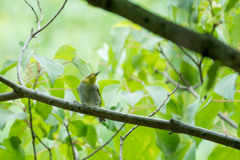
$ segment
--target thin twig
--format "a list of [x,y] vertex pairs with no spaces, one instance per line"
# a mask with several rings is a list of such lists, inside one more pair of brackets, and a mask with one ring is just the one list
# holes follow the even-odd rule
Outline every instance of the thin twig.
[[[179,87],[181,79],[181,74],[179,74],[179,80],[175,88],[172,92],[167,94],[167,96],[163,101],[162,103],[155,111],[148,115],[148,117],[151,117],[155,115],[166,103],[171,95],[174,94],[174,93]],[[122,156],[123,144],[124,141],[130,133],[132,133],[138,126],[139,128],[139,125],[135,125],[132,129],[127,132],[124,136],[120,136],[120,148],[119,155],[119,159],[122,160]]]
[[[179,84],[179,88],[180,89],[186,90],[191,93],[191,94],[197,98],[199,98],[200,97],[198,93],[194,90],[194,87],[190,86],[186,86]],[[171,78],[168,74],[167,72],[160,72],[159,70],[155,69],[155,72],[160,74],[164,76],[166,79],[167,77],[167,80],[171,83],[175,85],[177,85],[178,83]]]
[[212,100],[212,102],[240,102],[240,100]]
[[198,65],[197,65],[199,70],[200,80],[201,84],[203,84],[203,79],[202,72],[202,68],[201,68],[204,57],[205,56],[202,56]]
[[68,0],[65,0],[62,6],[56,14],[42,27],[35,32],[33,33],[33,37],[35,37],[35,35],[36,35],[43,30],[50,24],[55,20],[53,19],[57,19],[56,18],[63,9],[65,6]]
[[36,18],[36,22],[40,21],[39,20],[39,19],[35,10],[31,4],[26,0],[25,1],[25,2],[32,10]]
[[51,148],[48,147],[35,133],[35,136],[39,141],[49,152],[50,158],[48,159],[52,160],[52,157]]
[[29,37],[22,48],[20,54],[17,67],[17,75],[19,83],[24,86],[24,84],[21,77],[21,64],[23,55],[29,44],[32,39],[33,38],[37,37],[40,32],[45,29],[48,25],[52,23],[53,21],[59,14],[63,9],[67,1],[68,0],[65,0],[62,6],[58,11],[44,26],[40,28],[35,32],[33,32],[33,28],[31,29],[31,33]]
[[119,156],[119,160],[122,160],[123,159],[122,155],[124,154],[122,154],[123,148],[123,142],[124,140],[122,136],[120,136],[120,145]]
[[29,97],[28,102],[29,109],[29,113],[30,117],[29,115],[30,126],[32,138],[32,142],[34,154],[34,159],[37,160],[37,156],[35,144],[35,136],[36,138],[33,128],[32,118],[31,105],[31,100]]
[[208,0],[210,6],[210,10],[213,17],[214,17],[214,14],[212,5],[211,0]]
[[187,52],[179,45],[177,45],[183,53],[187,56],[197,65],[198,65],[198,63],[193,57],[188,54],[188,52]]
[[[160,50],[158,50],[164,57],[168,63],[173,69],[175,72],[176,73],[179,75],[181,74],[173,65],[164,53],[160,44],[159,42],[158,45],[158,49]],[[189,82],[187,80],[181,76],[181,80],[183,81],[186,86],[190,86]]]
[[39,0],[37,0],[37,4],[40,12],[40,20],[38,20],[38,29],[42,28],[41,27],[41,23],[43,19],[43,14],[41,6]]
[[[30,120],[29,124],[31,128],[32,137],[33,141],[33,148],[35,152],[34,153],[36,152],[35,145],[35,138],[37,138],[42,145],[46,148],[47,148],[49,152],[50,160],[52,159],[52,155],[51,150],[47,145],[42,142],[40,138],[36,135],[33,129],[32,116],[32,114],[30,102],[29,101],[29,108]],[[40,64],[39,66],[37,62],[38,67],[37,72],[37,76],[36,76],[34,84],[32,88],[34,90],[36,86],[37,82],[41,75],[41,69]],[[35,159],[37,158],[35,155]],[[30,99],[28,100],[30,101]]]
[[93,152],[81,160],[85,160],[91,157],[92,156],[104,147],[118,134],[125,125],[127,123],[124,123],[114,134],[110,139],[97,149]]
[[200,62],[197,62],[193,57],[188,54],[188,52],[187,52],[179,45],[177,45],[185,55],[189,57],[196,65],[197,66],[199,71],[200,79],[201,84],[203,84],[202,67],[201,69],[201,67],[203,59],[203,56],[201,57]]
[[232,120],[221,112],[220,113],[219,111],[218,116],[225,121],[230,125],[236,129],[238,129],[238,125]]
[[77,160],[74,147],[74,144],[71,137],[68,127],[69,127],[69,123],[67,124],[63,123],[66,129],[69,139],[72,149],[73,157],[74,160]]

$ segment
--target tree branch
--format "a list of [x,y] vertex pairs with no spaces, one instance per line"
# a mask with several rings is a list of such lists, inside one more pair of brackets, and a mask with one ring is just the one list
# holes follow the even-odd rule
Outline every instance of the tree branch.
[[[67,2],[67,0],[65,0],[62,6],[54,16],[42,27],[40,27],[40,24],[42,20],[43,16],[39,1],[37,1],[38,5],[41,15],[40,20],[38,19],[40,18],[37,18],[38,22],[37,21],[38,25],[38,30],[35,32],[33,32],[33,27],[31,30],[30,36],[28,38],[21,50],[20,55],[18,60],[17,71],[17,77],[20,84],[20,85],[24,85],[23,80],[22,82],[21,71],[21,64],[23,55],[29,44],[32,39],[38,36],[39,33],[43,30],[50,24],[52,23],[55,18],[56,20],[56,18],[63,9],[65,6]],[[25,2],[32,8],[33,8],[26,0]],[[34,9],[34,13],[36,13],[35,11]]]
[[73,156],[73,160],[77,160],[74,148],[74,144],[72,140],[71,135],[68,128],[69,128],[69,121],[68,124],[63,123],[66,129],[68,135],[69,141],[71,145]]
[[205,58],[205,56],[209,57],[213,59],[220,60],[223,64],[228,66],[240,72],[240,53],[234,49],[224,43],[220,41],[208,34],[201,34],[190,30],[167,20],[148,11],[128,1],[124,0],[87,0],[89,4],[98,7],[102,8],[108,11],[112,12],[128,19],[135,23],[140,25],[152,32],[169,40],[177,44],[196,52],[201,53]]
[[219,111],[218,116],[225,121],[230,125],[236,129],[238,129],[238,125],[232,120],[221,112],[220,113]]
[[97,107],[97,106],[93,107],[64,100],[56,97],[50,96],[34,90],[25,87],[17,84],[0,75],[0,81],[12,88],[17,95],[22,98],[30,98],[38,101],[44,103],[55,106],[60,108],[69,110],[80,113],[109,119],[122,122],[149,127],[159,129],[170,131],[177,133],[181,133],[197,137],[228,146],[233,148],[240,149],[240,139],[220,133],[219,133],[199,127],[194,126],[186,124],[174,119],[169,120],[165,120],[153,118],[130,114],[118,112]]
[[93,152],[87,156],[82,159],[83,160],[85,160],[91,157],[92,156],[104,147],[118,134],[125,125],[127,123],[124,123],[114,134],[110,139],[101,146],[98,148]]

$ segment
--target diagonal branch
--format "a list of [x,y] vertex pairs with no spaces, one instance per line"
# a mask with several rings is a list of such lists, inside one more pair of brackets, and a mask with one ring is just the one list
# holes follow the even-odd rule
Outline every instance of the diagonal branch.
[[[160,106],[158,106],[158,108],[153,112],[149,115],[147,116],[150,117],[151,117],[155,115],[167,102],[172,94],[174,94],[174,93],[179,87],[179,86],[181,79],[181,75],[179,75],[179,80],[174,90],[170,93],[168,93],[166,98],[165,98]],[[130,134],[138,127],[140,126],[138,125],[135,126],[130,130],[122,137],[121,135],[120,140],[120,151],[119,155],[120,153],[119,159],[122,160],[123,158],[122,159],[123,144],[124,141],[128,136]]]
[[38,101],[44,103],[55,106],[60,108],[69,110],[80,113],[109,119],[122,122],[138,125],[159,129],[175,132],[173,133],[181,133],[197,137],[214,142],[238,149],[240,150],[240,139],[220,133],[209,130],[184,123],[174,119],[169,120],[165,120],[141,116],[125,113],[118,112],[97,107],[97,106],[93,107],[64,100],[64,99],[59,98],[47,95],[42,93],[25,87],[17,84],[0,75],[0,81],[12,88],[16,94],[17,94],[21,97],[33,99]]
[[87,156],[82,159],[83,160],[85,160],[89,158],[99,151],[109,143],[121,130],[125,125],[127,123],[124,123],[114,134],[110,139],[101,146],[98,148],[93,152]]
[[213,59],[220,60],[223,64],[228,66],[240,72],[240,53],[236,50],[227,45],[208,34],[201,34],[188,29],[169,21],[146,10],[137,5],[130,2],[126,0],[87,0],[89,4],[94,6],[99,7],[116,14],[126,18],[137,24],[138,24],[152,32],[158,35],[186,48],[201,54],[205,57],[205,56],[209,57]]
[[[28,41],[26,41],[21,49],[20,55],[18,60],[17,71],[17,77],[20,84],[20,85],[24,85],[23,80],[22,82],[21,71],[21,66],[23,54],[24,54],[29,44],[32,39],[37,37],[39,33],[43,30],[49,25],[53,22],[54,18],[55,20],[56,18],[63,9],[65,6],[67,2],[67,0],[65,0],[62,6],[54,16],[42,27],[40,27],[40,23],[42,20],[43,16],[42,11],[38,0],[37,3],[38,1],[38,6],[41,13],[40,21],[38,17],[38,30],[34,32],[33,33],[33,29],[32,27],[30,35],[27,40]],[[31,6],[28,2],[27,4]]]

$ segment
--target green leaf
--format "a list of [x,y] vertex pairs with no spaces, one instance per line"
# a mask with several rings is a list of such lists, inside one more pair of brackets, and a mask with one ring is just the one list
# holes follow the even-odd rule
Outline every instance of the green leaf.
[[162,40],[163,39],[161,39],[158,37],[150,35],[146,36],[143,38],[141,44],[142,42],[142,47],[145,49],[150,51],[153,52],[154,50],[155,45]]
[[[2,83],[0,83],[0,93],[5,93],[9,87],[6,85]],[[0,72],[0,74],[1,74],[1,73]]]
[[199,79],[199,75],[198,72],[195,67],[194,68],[191,64],[184,61],[181,61],[180,66],[180,73],[183,75],[181,76],[188,80],[188,82],[192,85],[196,84],[198,82],[197,80]]
[[169,131],[160,130],[156,130],[156,139],[157,147],[166,155],[164,156],[168,156],[170,155],[176,151],[180,142],[180,138],[179,135],[174,133],[170,135],[169,134],[168,135]]
[[220,145],[220,146],[215,147],[214,150],[213,150],[208,158],[208,160],[217,160],[217,159],[225,160],[229,159],[227,160],[233,160],[233,159],[235,160],[240,159],[240,157],[239,150],[233,149],[232,148]]
[[69,125],[69,128],[71,132],[72,133],[78,137],[82,137],[86,136],[88,127],[80,120],[74,120],[76,121],[72,121]]
[[19,137],[10,137],[12,138],[4,139],[3,144],[4,148],[0,147],[0,159],[12,160],[13,159],[21,160],[25,160],[26,157],[25,156],[24,150],[22,149],[20,143],[21,143],[21,139],[20,141]]
[[126,39],[130,32],[130,27],[114,27],[111,31],[112,44],[113,51],[117,60],[118,59],[120,58],[120,54],[123,47],[125,43]]
[[49,91],[50,95],[60,98],[64,98],[64,94],[65,90],[64,91],[65,85],[64,80],[62,79],[56,79],[56,80],[53,86],[52,87],[53,89]]
[[51,113],[52,109],[52,106],[49,105],[44,103],[39,103],[41,102],[36,101],[36,110],[37,114],[41,116],[44,120],[48,120],[46,119],[48,118],[50,113]]
[[75,57],[72,61],[72,62],[81,74],[83,78],[84,77],[88,75],[88,74],[92,72],[91,70],[85,61],[78,57]]
[[62,59],[70,61],[72,61],[73,58],[76,57],[76,49],[69,45],[64,45],[60,47],[57,51],[54,58],[57,59]]
[[9,132],[9,137],[19,136],[23,131],[22,130],[23,128],[27,128],[28,127],[27,123],[21,120],[15,120],[15,121],[11,127],[10,134]]
[[230,31],[229,35],[228,39],[229,38],[231,42],[231,46],[235,48],[237,48],[237,47],[239,44],[239,40],[240,40],[239,36],[235,36],[240,34],[240,30],[238,26],[240,25],[240,14],[236,14],[233,16],[233,20],[231,20],[231,25],[229,27],[229,31]]
[[121,94],[124,99],[126,100],[131,107],[131,108],[135,108],[134,107],[137,103],[142,97],[143,95],[143,91],[138,90],[140,91],[136,91],[132,93],[124,91],[125,92],[121,92],[123,93]]
[[105,87],[112,84],[117,84],[121,83],[117,80],[113,79],[106,79],[98,81],[100,91]]
[[218,94],[225,98],[229,99],[230,100],[234,100],[234,95],[236,91],[235,83],[238,76],[238,73],[234,73],[236,74],[231,74],[226,76],[219,81],[216,85],[214,91]]
[[86,139],[89,144],[92,148],[95,148],[96,143],[97,139],[97,135],[96,131],[94,127],[90,125],[87,125],[87,130]]
[[49,133],[47,137],[48,139],[53,140],[54,140],[53,134],[58,130],[58,126],[60,125],[54,125],[52,126],[51,127]]
[[[24,70],[25,70],[30,60],[34,53],[35,52],[31,49],[27,48],[26,49],[22,57],[21,65],[23,69]],[[21,50],[24,45],[24,43],[22,42],[20,42],[18,43],[20,48],[21,48]]]
[[193,0],[184,0],[186,1],[178,0],[170,0],[170,4],[173,6],[180,8],[189,12],[191,11],[193,3]]
[[[156,157],[161,153],[161,152],[156,145],[156,135],[153,129],[146,127],[139,127],[131,133],[124,142],[123,153],[123,159],[128,160],[155,160],[160,159]],[[119,136],[114,139],[115,150],[119,151]],[[125,125],[125,129],[126,131],[130,130],[133,126],[134,125],[127,125],[129,124]],[[136,149],[137,147],[137,150],[133,150]]]
[[1,69],[0,74],[4,75],[4,74],[16,66],[18,62],[16,61],[18,60],[7,60],[3,65]]
[[[154,103],[156,107],[159,107],[167,97],[168,92],[162,87],[158,86],[149,86],[151,87],[146,87],[146,89],[150,96],[153,100]],[[167,103],[169,101],[168,99]],[[165,104],[167,104],[166,102]]]
[[[192,124],[198,109],[199,103],[199,98],[198,100],[188,106],[187,111],[187,118],[189,123]],[[211,99],[210,100],[211,102]]]
[[[221,105],[218,105],[217,108],[213,102],[212,103],[212,98],[210,95],[209,98],[205,100],[205,102],[199,107],[201,108],[196,115],[195,119],[195,123],[197,127],[198,126],[208,129],[211,129],[213,126],[214,125],[213,122],[218,113],[221,109],[222,108]],[[213,99],[215,99],[214,97]]]
[[208,89],[209,91],[212,87],[216,78],[217,72],[219,67],[221,63],[218,61],[214,61],[214,62],[210,68],[209,69],[207,73],[208,77],[207,91]]
[[229,12],[231,9],[236,3],[237,2],[239,1],[237,0],[229,0],[225,10],[225,12]]
[[58,76],[63,74],[64,70],[64,69],[63,65],[57,62],[47,58],[39,56],[40,55],[33,55],[34,59],[39,62],[41,66],[45,69],[48,75],[52,86],[53,86],[53,85],[55,81]]
[[80,81],[77,77],[70,75],[66,75],[68,76],[64,76],[63,78],[66,83],[69,87],[71,89],[77,89],[80,83]]
[[3,129],[4,125],[5,125],[6,121],[14,119],[22,119],[20,120],[26,119],[27,115],[26,113],[14,113],[7,110],[3,109],[0,108],[0,129]]
[[114,105],[119,94],[119,84],[112,84],[110,85],[109,85],[103,88],[102,93],[102,99],[104,100],[104,104],[106,105],[103,105],[107,108],[109,108],[113,105]]

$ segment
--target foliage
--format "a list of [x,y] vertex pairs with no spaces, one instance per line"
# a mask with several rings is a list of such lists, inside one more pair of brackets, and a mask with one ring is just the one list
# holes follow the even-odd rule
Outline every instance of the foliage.
[[[94,56],[90,57],[85,55],[70,44],[59,44],[60,46],[51,57],[44,56],[33,46],[29,47],[23,57],[22,67],[24,80],[27,87],[32,88],[37,79],[36,90],[44,93],[71,101],[80,101],[76,88],[84,77],[91,72],[101,71],[97,81],[103,101],[104,108],[122,112],[132,113],[138,115],[147,116],[159,107],[168,94],[177,86],[170,82],[168,77],[177,82],[179,77],[174,69],[181,73],[183,78],[194,88],[199,97],[194,96],[191,92],[178,88],[163,107],[154,117],[168,120],[174,118],[189,124],[221,132],[235,136],[239,136],[240,131],[233,128],[217,116],[220,111],[230,118],[236,123],[240,123],[239,113],[240,79],[235,71],[205,57],[201,65],[203,84],[201,84],[201,74],[198,67],[189,56],[190,55],[196,62],[200,62],[201,56],[185,49],[186,54],[174,44],[148,32],[139,26],[128,21],[122,20],[111,27],[108,36],[112,37],[110,42],[102,41],[102,46],[94,49]],[[83,158],[95,150],[111,137],[122,124],[110,120],[100,125],[95,117],[84,115],[61,109],[34,101],[31,101],[34,133],[52,150],[53,159],[72,159],[72,150],[70,141],[64,124],[69,123],[69,131],[76,150],[79,154],[79,158]],[[239,151],[216,144],[206,145],[206,141],[185,135],[177,134],[169,135],[167,131],[139,127],[126,138],[123,145],[123,155],[124,159],[208,159],[240,159]],[[210,33],[213,29],[213,36],[239,50],[240,43],[239,16],[239,1],[223,0],[204,1],[200,0],[187,0],[186,3],[180,0],[160,1],[145,2],[141,5],[152,7],[166,5],[165,13],[160,13],[168,19],[200,33]],[[29,108],[27,99],[19,99],[14,101],[1,102],[0,115],[1,122],[0,145],[0,159],[33,159],[32,139],[27,116]],[[118,159],[120,143],[119,136],[123,135],[134,126],[127,124],[114,139],[94,156],[89,159]],[[0,74],[5,75],[16,67],[17,59],[11,59],[4,62],[1,66]],[[49,159],[48,151],[36,138],[36,148],[39,159]],[[0,82],[0,94],[11,90]],[[210,148],[206,157],[202,158],[200,154],[206,152],[206,146]],[[163,55],[169,59],[174,68],[169,63]],[[180,85],[187,86],[182,80]],[[158,50],[161,45],[162,53]],[[51,44],[46,47],[51,49]],[[93,43],[89,42],[93,46],[97,46]],[[40,75],[39,80],[35,77]],[[94,23],[92,20],[87,23]],[[209,4],[211,2],[212,10]]]

